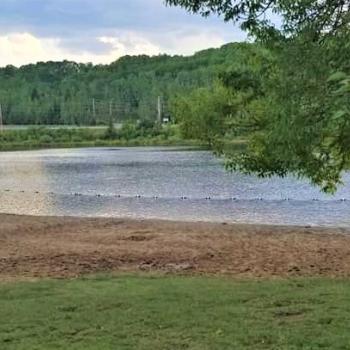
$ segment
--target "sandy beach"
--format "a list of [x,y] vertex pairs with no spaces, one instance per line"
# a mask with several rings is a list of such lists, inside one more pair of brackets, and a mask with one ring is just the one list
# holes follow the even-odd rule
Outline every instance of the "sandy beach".
[[287,227],[256,225],[240,225],[220,223],[193,223],[151,220],[107,219],[55,217],[40,217],[20,216],[0,214],[0,280],[50,277],[59,278],[70,278],[92,273],[131,271],[151,271],[165,273],[200,274],[217,274],[238,277],[264,278],[298,276],[315,276],[346,277],[350,276],[350,229],[302,227]]

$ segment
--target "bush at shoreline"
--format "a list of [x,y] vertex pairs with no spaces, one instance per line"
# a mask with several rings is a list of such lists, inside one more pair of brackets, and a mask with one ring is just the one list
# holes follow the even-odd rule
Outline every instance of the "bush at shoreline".
[[120,146],[175,146],[179,145],[190,146],[197,146],[201,144],[197,141],[191,140],[184,140],[180,135],[177,127],[173,125],[160,126],[155,123],[149,122],[142,122],[140,123],[127,123],[120,129],[116,129],[112,126],[101,128],[59,128],[55,129],[44,127],[31,127],[27,129],[13,130],[4,130],[0,135],[0,150],[3,151],[51,148],[99,147]]

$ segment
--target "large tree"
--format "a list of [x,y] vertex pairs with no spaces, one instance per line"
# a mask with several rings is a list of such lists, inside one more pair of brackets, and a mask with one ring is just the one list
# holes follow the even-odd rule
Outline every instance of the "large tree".
[[[248,29],[254,34],[259,34],[261,29],[265,34],[267,29],[271,35],[272,29],[280,33],[288,35],[297,33],[310,26],[319,34],[330,33],[334,33],[349,26],[349,14],[350,0],[166,0],[166,3],[170,5],[181,6],[194,13],[199,13],[204,16],[209,16],[212,12],[222,16],[225,21],[232,21],[239,22],[243,29]],[[276,14],[282,22],[278,21],[276,26],[270,18],[277,18],[270,14]]]
[[[249,91],[253,96],[227,117],[235,127],[246,126],[245,131],[248,136],[248,146],[244,153],[237,155],[221,150],[227,156],[229,167],[249,173],[256,173],[261,176],[284,175],[291,173],[309,178],[326,192],[333,192],[341,181],[342,172],[349,167],[350,159],[350,54],[350,17],[350,0],[251,0],[168,0],[167,4],[184,6],[189,11],[207,16],[211,13],[222,15],[226,21],[233,21],[237,22],[271,50],[272,56],[271,62],[255,72],[256,79],[247,80],[242,72],[232,72],[223,78],[224,85],[239,94]],[[270,18],[275,18],[276,25]]]

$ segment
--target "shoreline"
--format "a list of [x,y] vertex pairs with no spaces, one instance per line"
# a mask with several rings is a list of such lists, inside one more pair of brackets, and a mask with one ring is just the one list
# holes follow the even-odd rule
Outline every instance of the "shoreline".
[[153,147],[182,147],[191,149],[208,150],[208,146],[198,143],[189,141],[189,142],[184,141],[178,142],[136,142],[119,142],[103,142],[99,143],[95,142],[65,143],[44,144],[32,145],[30,146],[21,144],[17,145],[11,145],[13,144],[5,145],[0,145],[0,152],[34,151],[42,150],[67,149],[95,148],[112,148],[116,147],[121,148]]
[[197,275],[219,275],[242,278],[335,277],[350,277],[350,229],[342,228],[255,225],[200,222],[181,222],[177,221],[92,218],[23,216],[0,214],[0,281],[28,278],[72,278],[95,273],[152,272]]
[[[350,226],[333,226],[329,225],[299,224],[256,223],[250,222],[241,222],[217,220],[203,220],[189,219],[185,220],[164,218],[146,217],[110,216],[85,216],[60,214],[56,215],[36,214],[19,214],[8,212],[0,212],[0,234],[1,232],[1,223],[2,217],[32,218],[34,222],[36,217],[39,221],[43,219],[54,220],[56,219],[81,221],[82,223],[85,221],[121,221],[133,223],[160,223],[194,225],[216,225],[231,226],[239,228],[246,228],[249,232],[252,229],[256,229],[270,231],[271,233],[275,233],[279,231],[286,231],[297,233],[306,232],[310,234],[320,234],[332,236],[335,235],[339,235],[350,236]],[[129,199],[139,198],[134,196],[126,197],[121,197],[116,198]],[[153,199],[153,197],[140,197],[146,199]],[[206,198],[196,199],[199,200],[203,200]],[[88,196],[96,196],[94,195],[85,195]],[[75,194],[69,194],[73,196]],[[221,200],[227,200],[226,198]]]

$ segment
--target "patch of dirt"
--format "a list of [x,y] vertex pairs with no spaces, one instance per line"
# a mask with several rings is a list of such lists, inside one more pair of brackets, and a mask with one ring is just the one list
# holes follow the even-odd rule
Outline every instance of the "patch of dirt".
[[0,214],[0,281],[10,281],[17,279],[34,279],[44,277],[69,278],[97,272],[140,271],[158,271],[168,273],[195,274],[218,274],[245,277],[263,278],[297,276],[317,276],[350,277],[350,230],[337,228],[285,227],[254,225],[236,225],[213,223],[192,223],[151,220],[132,220],[17,216]]

